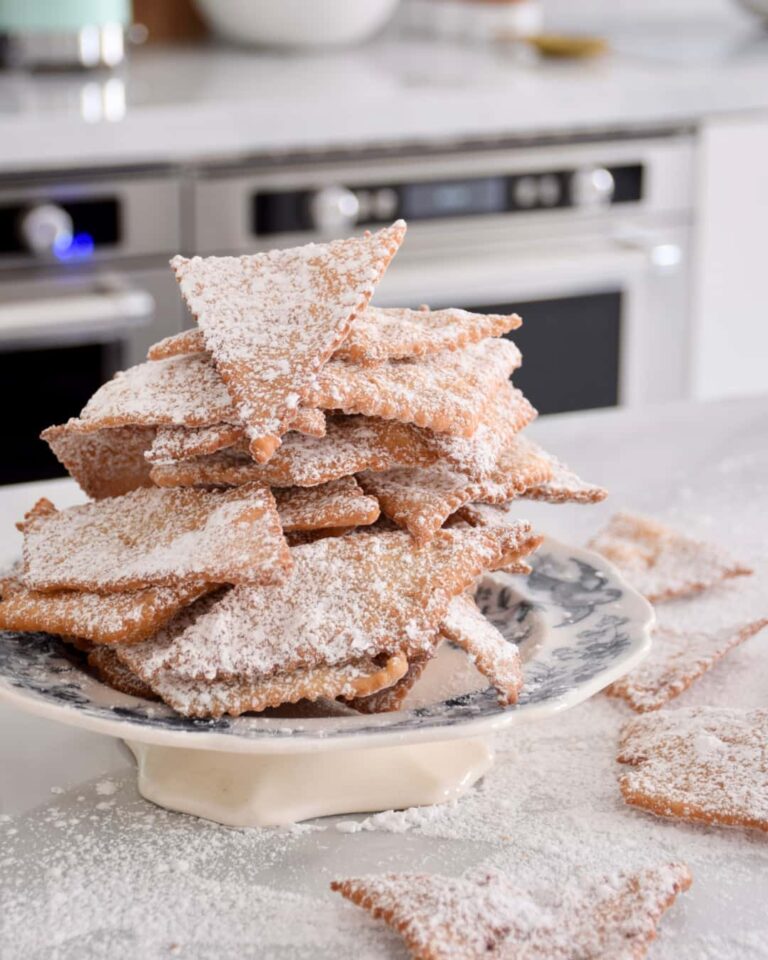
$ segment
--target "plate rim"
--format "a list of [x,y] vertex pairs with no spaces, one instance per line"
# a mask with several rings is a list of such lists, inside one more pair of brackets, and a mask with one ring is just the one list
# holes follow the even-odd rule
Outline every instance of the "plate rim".
[[[379,730],[351,730],[347,733],[308,736],[286,727],[286,734],[260,738],[250,738],[216,730],[191,732],[183,729],[167,729],[133,721],[129,718],[105,718],[91,715],[63,702],[50,700],[11,685],[4,676],[0,676],[0,701],[30,714],[119,739],[162,746],[237,754],[296,754],[362,748],[361,738],[372,748],[483,737],[519,723],[529,722],[560,713],[587,700],[626,674],[646,656],[651,647],[655,613],[649,601],[630,585],[614,565],[596,552],[584,547],[571,545],[546,535],[540,549],[550,545],[561,551],[571,551],[607,570],[633,605],[633,627],[637,632],[637,642],[610,665],[588,680],[550,699],[518,709],[513,706],[489,716],[457,718],[455,723],[391,729],[384,722]],[[276,723],[285,724],[288,718],[274,718]],[[402,718],[404,713],[388,715]]]

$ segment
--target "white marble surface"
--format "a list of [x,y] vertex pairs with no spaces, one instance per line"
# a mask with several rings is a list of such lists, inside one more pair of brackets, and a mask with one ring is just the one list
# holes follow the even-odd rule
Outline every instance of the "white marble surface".
[[[327,889],[333,877],[397,869],[457,873],[480,862],[492,862],[523,875],[570,877],[583,868],[627,865],[639,856],[687,859],[695,876],[694,886],[663,924],[662,936],[649,955],[657,960],[766,960],[768,956],[768,848],[763,838],[740,831],[687,827],[626,810],[618,797],[613,759],[618,728],[629,712],[618,702],[599,696],[567,713],[501,736],[497,764],[482,785],[434,821],[402,814],[353,834],[326,819],[302,830],[233,831],[187,817],[163,813],[137,797],[132,759],[118,743],[0,708],[0,956],[5,960],[187,957],[196,960],[239,958],[405,960],[398,940],[339,902]],[[763,579],[768,565],[768,405],[765,399],[557,416],[539,421],[531,432],[589,477],[610,487],[611,500],[595,508],[525,504],[524,511],[542,529],[574,542],[582,541],[615,508],[628,507],[665,517],[699,535],[720,541],[754,563]],[[749,641],[676,703],[765,705],[768,641],[765,633]],[[58,482],[0,490],[3,559],[11,558],[20,546],[13,522],[43,492],[62,505],[78,498],[71,482]]]
[[629,16],[576,25],[608,32],[614,50],[607,58],[575,63],[536,62],[501,47],[477,47],[403,37],[399,31],[359,48],[304,57],[212,46],[192,49],[134,51],[129,63],[112,77],[32,77],[22,74],[0,74],[0,172],[142,163],[229,160],[268,153],[445,142],[694,124],[709,116],[768,110],[768,36],[755,21],[735,15],[688,14],[643,20],[637,4]]

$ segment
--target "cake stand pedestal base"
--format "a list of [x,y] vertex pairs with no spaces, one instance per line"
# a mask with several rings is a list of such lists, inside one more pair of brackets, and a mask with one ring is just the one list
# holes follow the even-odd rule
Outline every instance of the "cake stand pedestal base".
[[485,739],[460,739],[456,740],[372,748],[328,750],[303,753],[232,753],[160,746],[125,740],[138,763],[138,788],[142,796],[160,806],[236,827],[285,825],[312,818],[339,814],[372,812],[446,802],[460,797],[493,765],[493,749]]

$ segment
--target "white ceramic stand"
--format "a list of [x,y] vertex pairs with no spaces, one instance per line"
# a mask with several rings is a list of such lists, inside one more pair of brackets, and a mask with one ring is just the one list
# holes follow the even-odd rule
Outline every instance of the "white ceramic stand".
[[450,741],[372,748],[280,754],[247,754],[168,747],[126,740],[138,763],[138,788],[143,797],[161,806],[233,826],[278,826],[326,815],[369,812],[440,803],[460,797],[493,765],[493,750],[485,739],[463,739]]

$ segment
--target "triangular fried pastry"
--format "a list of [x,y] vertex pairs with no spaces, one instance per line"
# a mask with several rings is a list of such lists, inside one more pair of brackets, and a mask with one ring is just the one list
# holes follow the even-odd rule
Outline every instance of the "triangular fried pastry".
[[737,708],[695,707],[646,714],[627,723],[623,728],[617,760],[626,765],[619,781],[621,791],[627,803],[663,817],[768,831],[768,709],[758,709],[749,711]]
[[419,551],[407,534],[371,532],[324,539],[292,549],[293,573],[291,579],[278,586],[233,589],[220,596],[205,597],[145,643],[117,649],[127,665],[148,684],[163,672],[188,680],[249,679],[322,666],[335,666],[363,657],[399,653],[412,656],[429,651],[437,628],[453,596],[467,588],[479,574],[500,564],[504,550],[493,536],[474,530],[443,531]]
[[411,360],[385,361],[374,366],[334,360],[319,371],[316,383],[305,398],[308,405],[412,423],[440,432],[470,438],[477,428],[487,407],[521,361],[519,350],[511,341],[504,339],[488,339],[462,350],[450,351]]
[[296,434],[287,434],[282,445],[265,465],[256,464],[247,453],[227,450],[210,456],[184,462],[155,465],[151,472],[152,481],[159,486],[237,485],[256,480],[274,486],[313,486],[366,470],[384,470],[396,464],[428,464],[434,462],[436,455],[416,430],[396,421],[384,421],[372,418],[335,416],[328,418],[326,436],[322,439]]
[[152,689],[179,713],[191,717],[218,717],[225,715],[238,716],[246,712],[258,712],[303,700],[314,701],[321,699],[351,699],[370,695],[397,682],[407,669],[407,659],[401,653],[390,657],[364,657],[342,664],[299,669],[288,673],[276,673],[264,678],[240,678],[205,680],[189,680],[176,677],[170,672],[158,674],[152,681]]
[[751,574],[752,570],[729,556],[726,551],[716,546],[698,541],[675,531],[652,519],[625,513],[616,513],[601,531],[588,544],[617,566],[633,586],[654,603],[698,593],[726,579]]
[[508,640],[484,617],[471,597],[464,595],[453,598],[440,627],[442,635],[465,651],[479,672],[487,678],[498,693],[499,702],[505,706],[516,702],[523,683],[522,667],[517,646]]
[[159,696],[146,684],[126,667],[110,647],[102,646],[91,651],[88,655],[88,666],[100,680],[118,691],[127,695],[148,700],[160,700]]
[[155,428],[131,426],[84,431],[78,421],[72,420],[65,424],[47,428],[41,435],[61,463],[89,497],[96,499],[118,496],[138,488],[152,486],[150,467],[145,457],[155,438]]
[[624,699],[634,710],[641,713],[658,709],[683,692],[737,646],[768,626],[766,617],[709,632],[690,630],[678,630],[657,626],[654,632],[652,649],[640,664],[605,690],[607,694]]
[[359,481],[365,491],[377,497],[383,513],[410,532],[419,543],[424,543],[440,529],[447,518],[467,502],[505,502],[522,493],[531,486],[548,479],[550,469],[548,463],[524,437],[514,437],[500,457],[496,468],[487,479],[476,481],[452,468],[439,463],[425,468],[398,467],[382,472],[367,471],[359,475]]
[[679,894],[689,888],[692,878],[685,864],[669,863],[631,873],[618,872],[583,884],[562,881],[555,889],[529,890],[500,872],[479,868],[467,877],[457,878],[431,874],[383,874],[332,882],[331,888],[401,934],[414,960],[627,960],[641,960],[656,937],[657,923]]
[[290,552],[283,537],[273,497],[267,488],[254,484],[226,491],[139,489],[123,496],[80,505],[53,514],[32,518],[24,526],[24,583],[31,589],[47,592],[68,589],[106,593],[134,591],[150,586],[179,586],[197,582],[212,583],[271,583],[283,578],[290,565]]
[[54,634],[75,636],[99,644],[122,644],[142,641],[152,635],[182,609],[210,590],[207,586],[197,583],[186,584],[175,587],[150,587],[132,592],[103,594],[77,590],[68,590],[45,593],[31,590],[18,579],[14,588],[3,592],[3,598],[0,602],[0,628],[25,632],[43,631]]
[[308,488],[297,487],[277,488],[273,490],[283,532],[312,531],[327,528],[350,528],[374,523],[379,517],[380,509],[376,499],[365,494],[353,477],[346,477],[317,486]]
[[[402,359],[459,349],[487,338],[502,336],[519,327],[522,321],[517,315],[478,314],[455,308],[430,311],[427,307],[416,310],[404,308],[380,308],[369,305],[356,319],[348,335],[335,352],[336,358],[363,363],[373,363],[388,359]],[[202,330],[195,328],[166,338],[151,347],[147,359],[154,360],[165,359],[171,356],[207,351]]]
[[171,263],[185,301],[203,333],[205,345],[234,402],[239,420],[245,424],[254,458],[265,463],[279,445],[316,374],[348,334],[352,320],[366,308],[375,287],[405,236],[405,222],[401,222],[371,235],[239,257],[174,258]]

